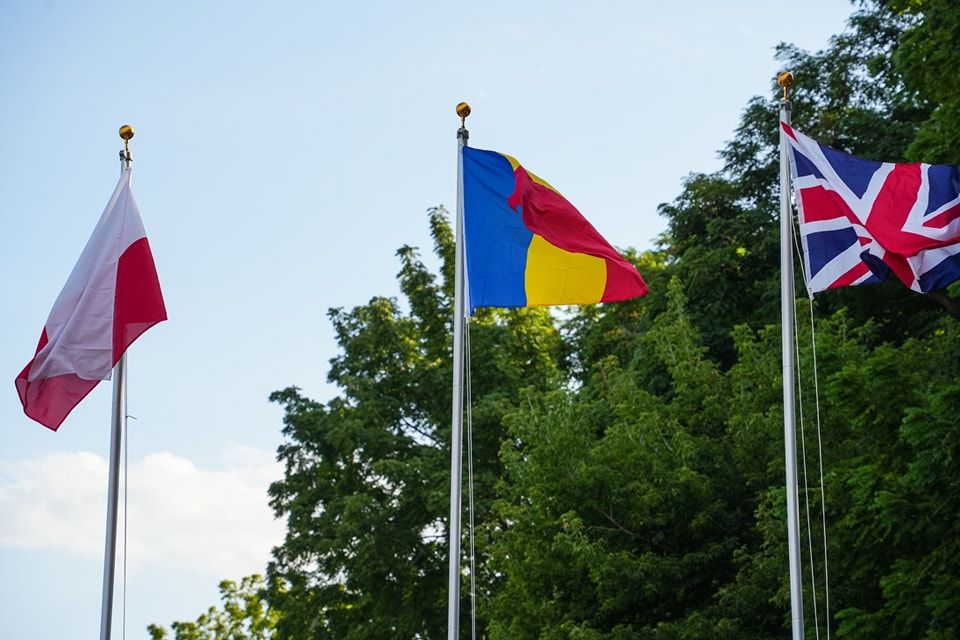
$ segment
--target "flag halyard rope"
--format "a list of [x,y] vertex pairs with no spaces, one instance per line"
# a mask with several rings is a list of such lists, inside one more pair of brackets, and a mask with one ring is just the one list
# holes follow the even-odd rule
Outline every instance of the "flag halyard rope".
[[[819,619],[816,592],[816,574],[814,560],[808,478],[804,413],[801,355],[799,345],[799,328],[797,319],[794,313],[794,324],[793,331],[795,358],[795,363],[797,370],[797,396],[798,420],[800,432],[801,464],[803,479],[803,489],[806,518],[806,528],[808,547],[808,556],[810,569],[811,598],[813,611],[815,638],[819,640]],[[791,295],[795,296],[795,288],[791,283]]]
[[121,633],[122,640],[126,640],[126,636],[128,576],[127,571],[128,547],[128,494],[129,458],[128,454],[129,444],[129,405],[124,405],[127,410],[123,418],[123,431],[122,436],[123,444],[123,564],[122,618]]
[[[794,247],[801,266],[809,305],[809,312],[816,426],[820,498],[824,572],[824,615],[826,640],[830,640],[830,614],[828,552],[825,505],[826,501],[825,494],[821,412],[820,403],[814,309],[814,293],[808,282],[806,265],[803,252],[798,239],[799,220],[794,217],[795,227],[793,235]],[[804,475],[804,490],[806,495],[807,514],[808,544],[811,561],[811,582],[815,590],[815,574],[813,574],[813,559],[812,538],[810,534],[811,520],[809,512],[809,498],[808,494],[805,438],[803,427],[803,413],[802,392],[798,392],[799,398],[801,435]],[[798,374],[798,388],[802,388],[802,376],[800,371],[799,330],[796,316],[794,316],[794,328]],[[816,597],[814,589],[813,596],[816,625]],[[815,629],[819,639],[819,624]]]
[[475,542],[475,513],[474,490],[473,426],[472,421],[472,389],[470,331],[469,317],[464,322],[465,364],[465,399],[467,455],[468,497],[468,514],[470,581],[471,615],[471,639],[476,640],[476,565]]
[[815,405],[816,413],[816,428],[817,436],[821,507],[821,515],[823,539],[824,578],[826,629],[826,640],[830,640],[830,613],[828,554],[825,503],[826,503],[825,492],[822,434],[817,360],[816,339],[814,316],[814,299],[811,291],[809,297],[810,325]]

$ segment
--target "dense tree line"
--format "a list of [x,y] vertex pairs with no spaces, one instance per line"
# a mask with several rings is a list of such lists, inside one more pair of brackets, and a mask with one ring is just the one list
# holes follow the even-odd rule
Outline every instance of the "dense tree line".
[[[470,326],[480,633],[494,639],[760,639],[789,637],[779,326],[777,92],[771,82],[771,94],[749,102],[733,139],[723,148],[724,170],[690,176],[677,199],[659,208],[668,225],[655,250],[632,257],[650,285],[650,296],[636,301],[578,309],[561,320],[542,310],[480,311]],[[271,396],[284,407],[283,477],[270,488],[272,506],[289,527],[269,566],[265,583],[225,584],[225,606],[242,619],[251,606],[260,636],[201,631],[219,611],[212,609],[196,623],[174,623],[175,638],[436,639],[446,635],[446,518],[448,509],[453,241],[447,214],[439,207],[428,216],[442,272],[430,273],[412,247],[399,250],[402,301],[386,298],[330,314],[341,350],[329,373],[342,393],[323,405],[290,388]],[[960,638],[960,330],[953,291],[921,296],[891,282],[798,299],[798,316],[814,310],[830,580],[829,620],[823,583],[804,594],[809,637],[815,616],[839,638]],[[794,124],[822,142],[874,159],[960,163],[960,12],[953,0],[875,0],[861,3],[844,33],[815,55],[784,44],[777,58],[796,73]],[[799,340],[807,465],[800,470],[810,490],[800,499],[805,538],[808,499],[812,537],[821,533],[810,327],[801,321]],[[817,542],[803,565],[822,577],[824,568]],[[469,613],[465,574],[461,611]]]

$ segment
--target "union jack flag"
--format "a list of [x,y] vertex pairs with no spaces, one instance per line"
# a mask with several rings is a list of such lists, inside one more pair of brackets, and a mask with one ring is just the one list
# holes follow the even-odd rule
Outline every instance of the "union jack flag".
[[795,195],[800,214],[800,233],[805,259],[805,279],[810,292],[884,281],[891,271],[908,287],[922,293],[942,288],[960,277],[960,166],[913,163],[887,163],[858,158],[823,145],[781,122],[787,141]]

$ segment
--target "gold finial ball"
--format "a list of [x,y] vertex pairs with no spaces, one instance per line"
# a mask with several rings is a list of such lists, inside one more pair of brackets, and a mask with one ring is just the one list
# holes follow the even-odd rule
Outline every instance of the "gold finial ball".
[[119,128],[119,135],[123,140],[128,141],[134,137],[135,131],[131,125],[125,124]]
[[794,74],[789,71],[784,71],[779,73],[777,77],[777,81],[780,86],[786,89],[791,87],[794,83]]
[[471,109],[469,105],[465,102],[461,102],[456,106],[456,111],[457,115],[463,119],[470,115]]

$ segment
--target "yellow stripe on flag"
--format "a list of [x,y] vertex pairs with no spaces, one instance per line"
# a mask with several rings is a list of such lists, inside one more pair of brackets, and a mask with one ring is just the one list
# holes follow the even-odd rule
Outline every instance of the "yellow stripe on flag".
[[525,274],[525,289],[528,306],[541,306],[559,304],[587,304],[596,303],[601,300],[606,284],[606,263],[604,259],[585,254],[569,252],[553,245],[535,233],[528,249]]

